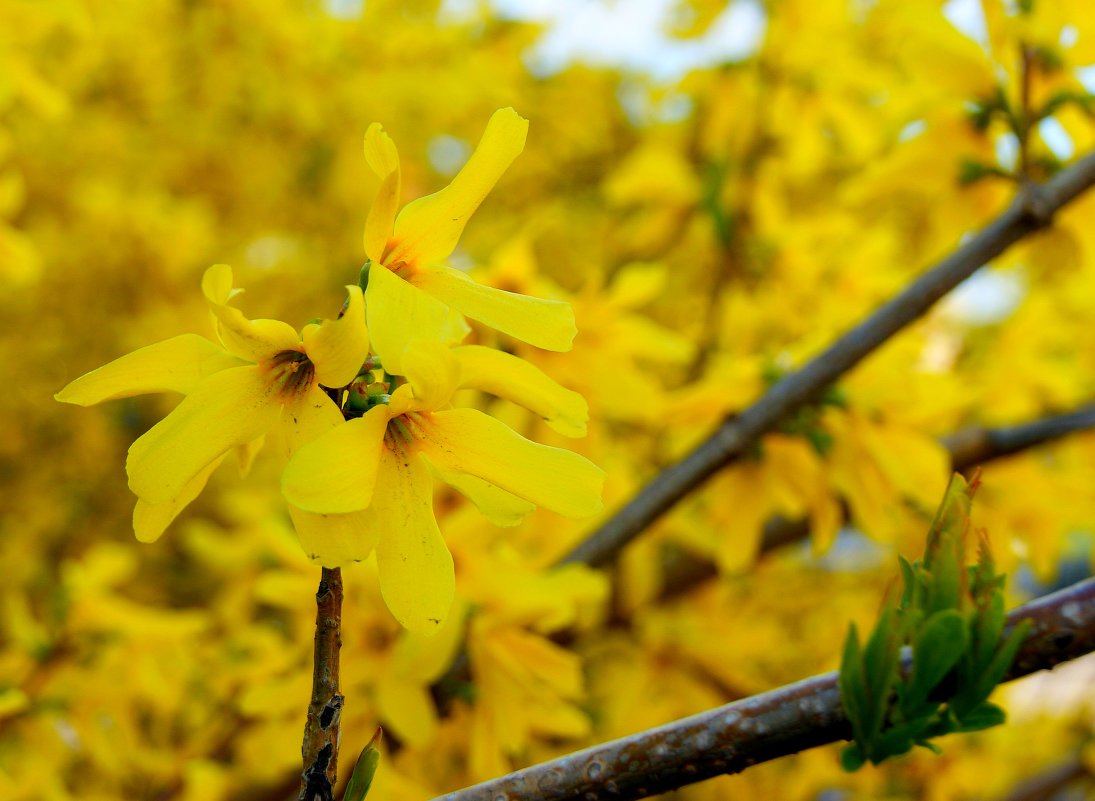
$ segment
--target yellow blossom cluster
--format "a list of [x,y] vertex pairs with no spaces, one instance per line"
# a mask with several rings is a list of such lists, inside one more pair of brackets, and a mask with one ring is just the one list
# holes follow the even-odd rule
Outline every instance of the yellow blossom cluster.
[[[870,621],[901,555],[915,556],[948,477],[956,433],[1020,426],[1089,405],[1095,396],[1095,195],[1085,195],[991,265],[678,504],[600,569],[558,562],[660,472],[994,217],[1025,182],[1042,182],[1095,146],[1088,70],[1095,61],[1095,16],[1080,0],[756,4],[682,0],[661,31],[667,53],[712,38],[736,6],[753,5],[764,22],[749,54],[695,64],[673,80],[580,57],[548,75],[529,56],[552,32],[479,3],[280,0],[46,0],[0,4],[0,344],[8,382],[0,402],[0,799],[282,799],[297,794],[302,725],[310,687],[317,565],[344,565],[342,775],[379,723],[387,732],[375,798],[415,801],[835,667],[847,621]],[[1091,684],[1062,673],[1055,707],[1020,683],[1000,694],[1014,719],[997,730],[943,742],[944,757],[910,757],[850,776],[840,772],[836,749],[822,749],[684,789],[685,798],[1004,798],[1019,782],[1070,761],[1091,765]],[[1095,440],[1077,432],[984,464],[975,522],[988,530],[1016,601],[1090,569],[1095,522]],[[763,533],[775,517],[802,524],[796,540],[776,548]]]

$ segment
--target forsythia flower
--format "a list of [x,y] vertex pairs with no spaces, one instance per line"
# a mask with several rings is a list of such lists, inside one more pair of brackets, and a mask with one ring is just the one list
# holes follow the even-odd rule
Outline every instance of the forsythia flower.
[[604,473],[585,458],[569,451],[534,443],[476,409],[447,409],[453,393],[460,388],[480,389],[513,400],[538,413],[559,432],[574,435],[585,433],[585,402],[518,357],[474,345],[451,350],[437,342],[416,339],[404,352],[402,374],[407,383],[362,386],[361,415],[324,433],[295,452],[283,475],[283,492],[291,504],[314,514],[351,513],[366,509],[370,525],[369,539],[360,547],[376,549],[382,595],[393,614],[408,630],[434,630],[447,614],[454,591],[454,564],[433,516],[431,470],[467,496],[496,523],[515,523],[536,505],[576,518],[599,512]]
[[528,123],[509,107],[494,112],[480,142],[467,163],[445,189],[413,201],[396,214],[401,192],[401,174],[398,154],[392,139],[374,122],[365,135],[365,156],[370,167],[382,180],[366,222],[363,245],[371,264],[366,292],[368,323],[377,351],[387,359],[386,365],[400,374],[402,353],[412,339],[425,338],[451,342],[463,333],[449,308],[533,345],[555,351],[568,351],[576,332],[573,314],[568,303],[529,297],[477,284],[463,273],[440,263],[453,252],[467,221],[509,165],[523,149]]
[[347,285],[348,301],[340,318],[306,326],[300,335],[288,324],[275,320],[249,320],[227,302],[240,290],[233,290],[231,268],[218,264],[205,272],[202,284],[223,348],[198,335],[186,334],[139,349],[71,382],[55,396],[59,401],[86,406],[107,400],[154,392],[179,391],[187,396],[171,413],[132,444],[127,461],[130,489],[139,497],[134,513],[135,534],[146,543],[159,537],[176,515],[201,492],[213,470],[234,447],[246,452],[272,429],[284,429],[290,449],[342,421],[342,413],[320,386],[339,388],[351,384],[369,353],[361,289]]

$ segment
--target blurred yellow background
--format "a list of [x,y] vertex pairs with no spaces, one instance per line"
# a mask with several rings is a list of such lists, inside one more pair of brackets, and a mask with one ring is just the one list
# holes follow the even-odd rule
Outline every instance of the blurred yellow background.
[[[376,120],[400,143],[405,200],[437,190],[460,168],[494,109],[511,106],[531,122],[525,151],[476,214],[452,262],[487,284],[573,303],[580,333],[570,354],[545,353],[476,326],[471,339],[517,352],[590,401],[590,435],[573,446],[608,471],[608,513],[779,376],[808,358],[1004,207],[1019,180],[1042,180],[1095,142],[1086,77],[1095,61],[1095,15],[1084,2],[806,2],[518,4],[275,0],[0,0],[0,347],[6,384],[0,398],[0,799],[284,799],[297,795],[300,735],[309,692],[316,569],[301,553],[278,494],[278,464],[262,457],[244,480],[228,466],[157,544],[135,542],[124,468],[126,448],[178,399],[140,398],[82,410],[51,398],[72,378],[136,348],[185,332],[211,335],[198,281],[210,263],[233,264],[248,314],[304,325],[316,308],[333,316],[364,260],[361,231],[376,184],[361,153],[363,131]],[[457,563],[458,611],[436,639],[404,634],[381,603],[370,563],[345,570],[343,744],[347,765],[381,722],[390,735],[373,797],[417,800],[834,667],[848,620],[870,621],[903,553],[916,555],[950,469],[939,438],[972,425],[1014,425],[1083,406],[1095,393],[1095,195],[1081,200],[849,375],[826,403],[771,434],[751,458],[722,473],[627,549],[613,571],[546,570],[597,524],[538,512],[517,529],[494,528],[449,490],[438,490],[437,517]],[[822,749],[683,790],[684,797],[998,799],[1025,778],[1072,759],[1091,764],[1092,696],[1085,675],[1053,686],[1068,700],[1045,707],[1016,685],[1009,725],[849,777],[840,772],[835,749]],[[987,466],[974,518],[991,533],[1000,564],[1034,593],[1056,582],[1061,567],[1088,572],[1095,511],[1095,439],[1080,435]],[[668,556],[683,553],[718,565],[720,574],[670,602],[660,600]],[[761,525],[773,514],[810,518],[814,544],[757,556]],[[515,428],[549,444],[564,442],[518,407],[475,399]],[[430,694],[463,642],[471,658],[471,681]]]

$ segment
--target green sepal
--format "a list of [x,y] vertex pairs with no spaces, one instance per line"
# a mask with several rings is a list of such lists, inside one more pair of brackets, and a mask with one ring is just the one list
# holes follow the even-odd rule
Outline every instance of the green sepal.
[[360,270],[358,280],[358,285],[363,293],[367,290],[368,285],[369,273],[372,264],[371,260],[366,260]]

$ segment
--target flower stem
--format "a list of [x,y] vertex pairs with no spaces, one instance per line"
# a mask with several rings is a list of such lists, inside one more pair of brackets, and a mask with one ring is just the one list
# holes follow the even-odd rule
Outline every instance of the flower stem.
[[343,598],[343,587],[340,569],[323,567],[316,597],[317,607],[312,694],[308,709],[302,746],[303,770],[299,801],[333,801],[333,789],[336,781],[341,711],[344,699],[339,690],[339,656],[341,645],[341,614]]

